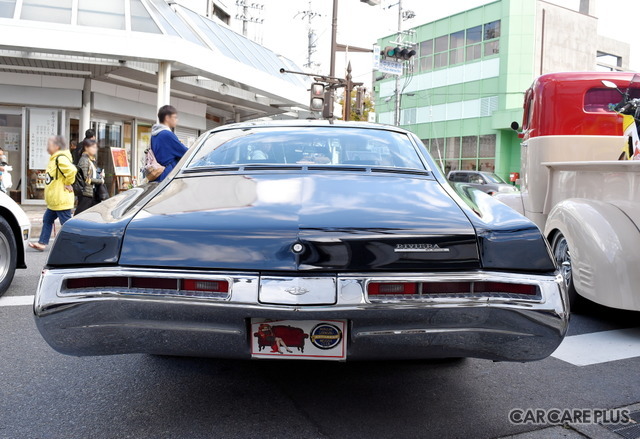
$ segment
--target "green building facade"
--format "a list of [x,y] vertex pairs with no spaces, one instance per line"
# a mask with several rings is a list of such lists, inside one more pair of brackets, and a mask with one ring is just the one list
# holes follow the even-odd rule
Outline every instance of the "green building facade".
[[[417,134],[446,172],[457,169],[472,169],[494,172],[506,179],[510,172],[520,172],[520,140],[510,126],[512,121],[521,121],[524,91],[530,86],[535,76],[536,24],[536,0],[500,0],[458,14],[413,28],[414,34],[406,38],[416,43],[416,55],[400,78],[401,102],[401,126]],[[376,118],[379,123],[394,124],[395,77],[390,75],[381,80],[379,72],[375,86]],[[392,46],[397,38],[395,34],[378,40],[379,47]]]

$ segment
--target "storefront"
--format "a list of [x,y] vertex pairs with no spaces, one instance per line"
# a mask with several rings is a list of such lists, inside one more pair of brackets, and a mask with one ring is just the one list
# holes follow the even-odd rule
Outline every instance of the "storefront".
[[[237,34],[219,22],[200,16],[187,9],[163,0],[135,1],[136,8],[114,8],[118,3],[129,4],[131,0],[113,0],[103,12],[100,7],[79,21],[77,2],[68,2],[69,14],[61,14],[62,8],[43,3],[35,9],[22,8],[23,0],[4,0],[5,7],[0,8],[0,119],[0,142],[11,170],[12,187],[8,193],[19,202],[27,204],[44,204],[45,171],[49,155],[46,151],[47,139],[53,135],[62,135],[79,144],[88,128],[95,130],[99,147],[99,166],[105,169],[109,189],[114,193],[140,180],[141,162],[150,143],[151,131],[159,105],[170,104],[178,108],[180,122],[175,134],[189,147],[202,132],[225,123],[278,115],[305,112],[308,99],[306,82],[298,76],[278,73],[280,69],[297,70],[288,60]],[[115,14],[123,14],[122,26],[113,27]]]

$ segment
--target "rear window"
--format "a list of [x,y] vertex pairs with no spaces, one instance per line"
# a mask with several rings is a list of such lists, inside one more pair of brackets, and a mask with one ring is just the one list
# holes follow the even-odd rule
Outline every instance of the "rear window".
[[450,175],[450,180],[456,182],[468,182],[468,174],[466,173],[454,173]]
[[606,88],[593,88],[586,91],[584,98],[584,111],[593,113],[606,112],[612,111],[609,107],[610,104],[616,104],[622,100],[621,96],[618,90]]
[[214,166],[264,164],[283,165],[297,164],[306,165],[355,165],[417,169],[424,170],[425,166],[420,159],[413,144],[407,135],[383,130],[358,128],[326,127],[261,127],[255,128],[230,130],[212,134],[200,146],[187,168],[209,167]]

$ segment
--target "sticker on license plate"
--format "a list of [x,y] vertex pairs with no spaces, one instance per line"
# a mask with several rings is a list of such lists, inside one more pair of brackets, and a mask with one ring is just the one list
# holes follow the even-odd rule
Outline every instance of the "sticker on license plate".
[[346,350],[347,326],[346,320],[283,320],[251,319],[251,354],[253,358],[313,359],[322,360],[346,360]]

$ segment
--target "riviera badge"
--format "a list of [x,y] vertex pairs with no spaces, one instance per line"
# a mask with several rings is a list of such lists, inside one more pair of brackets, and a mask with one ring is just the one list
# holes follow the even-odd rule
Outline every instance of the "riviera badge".
[[451,250],[448,248],[442,248],[435,244],[397,244],[393,252],[402,253],[409,253],[418,252],[433,253],[448,252]]

